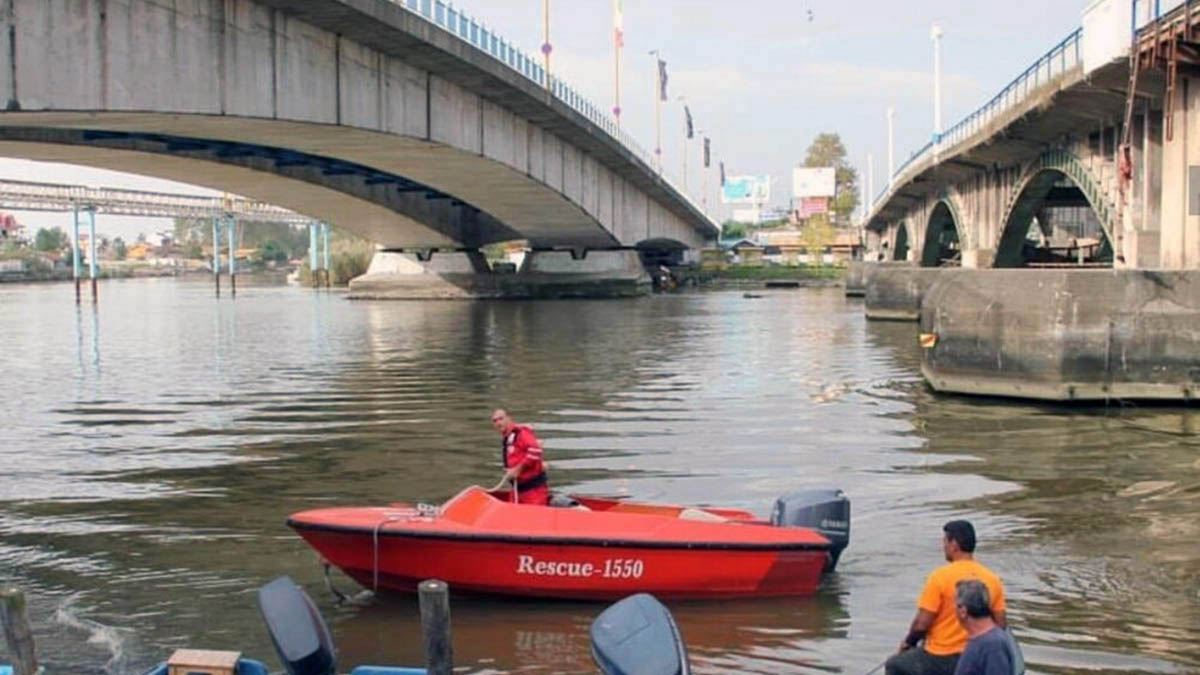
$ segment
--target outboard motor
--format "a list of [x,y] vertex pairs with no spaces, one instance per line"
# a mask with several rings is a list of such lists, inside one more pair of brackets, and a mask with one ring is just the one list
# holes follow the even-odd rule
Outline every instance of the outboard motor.
[[643,593],[627,597],[609,607],[594,620],[590,628],[591,643],[593,659],[604,675],[691,675],[685,646],[677,626],[669,610],[651,595]]
[[305,592],[289,577],[283,576],[260,588],[258,594],[259,606],[276,650],[288,675],[332,675],[336,672],[334,649],[330,633],[319,611]]
[[832,572],[835,568],[841,553],[849,543],[850,525],[850,502],[841,489],[809,489],[781,496],[776,501],[771,514],[771,523],[776,526],[789,527],[806,527],[814,530],[831,541],[830,555],[824,571]]

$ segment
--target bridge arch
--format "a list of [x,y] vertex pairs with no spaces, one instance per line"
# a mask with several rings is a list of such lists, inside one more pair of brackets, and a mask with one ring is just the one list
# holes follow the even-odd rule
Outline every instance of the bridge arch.
[[921,267],[961,266],[962,239],[961,234],[962,230],[961,221],[952,200],[948,197],[943,197],[934,204],[926,225],[920,261]]
[[[1004,226],[996,246],[996,254],[993,266],[999,268],[1023,267],[1031,263],[1066,264],[1083,261],[1099,264],[1112,263],[1112,237],[1118,213],[1116,208],[1109,200],[1099,179],[1070,152],[1052,151],[1044,154],[1026,169],[1013,191],[1003,220]],[[1075,216],[1070,227],[1060,227],[1054,221],[1053,209],[1073,211]],[[1054,246],[1057,231],[1057,239],[1067,239],[1064,245]]]
[[910,240],[908,230],[908,220],[903,220],[897,223],[895,231],[893,235],[892,260],[897,261],[904,261],[908,260],[908,254],[910,246]]

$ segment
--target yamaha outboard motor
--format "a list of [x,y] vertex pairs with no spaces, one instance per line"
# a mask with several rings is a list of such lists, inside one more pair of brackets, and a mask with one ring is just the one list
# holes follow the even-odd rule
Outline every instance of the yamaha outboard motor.
[[690,665],[681,635],[669,610],[651,595],[643,593],[627,597],[609,607],[592,622],[590,633],[593,659],[604,675],[690,675]]
[[260,609],[275,647],[288,675],[333,675],[336,671],[334,650],[330,633],[319,611],[305,592],[288,577],[283,576],[260,588],[258,595]]
[[832,542],[829,559],[824,571],[833,572],[841,553],[849,543],[850,525],[850,501],[840,489],[810,489],[796,492],[782,496],[775,503],[771,516],[771,523],[776,526],[791,527],[804,527],[813,529]]

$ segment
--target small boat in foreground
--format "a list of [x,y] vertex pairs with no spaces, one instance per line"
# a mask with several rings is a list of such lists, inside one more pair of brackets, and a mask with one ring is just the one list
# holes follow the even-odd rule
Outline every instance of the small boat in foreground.
[[613,600],[635,593],[650,593],[666,599],[787,596],[814,594],[823,572],[832,571],[849,538],[849,501],[840,490],[810,490],[778,498],[768,521],[745,510],[660,504],[572,495],[569,507],[537,506],[510,503],[509,492],[472,486],[438,507],[397,503],[388,506],[328,508],[295,513],[287,523],[329,562],[368,589],[413,592],[423,579],[439,578],[461,592],[572,599]]

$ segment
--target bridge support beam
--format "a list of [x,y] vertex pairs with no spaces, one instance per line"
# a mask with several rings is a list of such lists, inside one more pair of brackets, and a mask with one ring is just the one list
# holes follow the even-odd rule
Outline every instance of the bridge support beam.
[[868,319],[879,320],[916,321],[919,316],[923,296],[935,280],[945,272],[945,268],[920,268],[909,262],[883,262],[870,265],[865,274],[865,314]]
[[416,252],[377,252],[366,274],[350,281],[350,298],[355,299],[496,299],[632,297],[649,293],[651,281],[635,249],[569,251],[561,250],[529,252],[518,270],[506,272],[493,269],[479,250]]
[[923,339],[922,373],[935,390],[946,392],[1060,401],[1079,400],[1104,401],[1123,399],[1193,400],[1200,392],[1200,371],[1195,356],[1200,350],[1200,271],[1102,270],[962,270],[944,270],[922,300],[919,323]]

